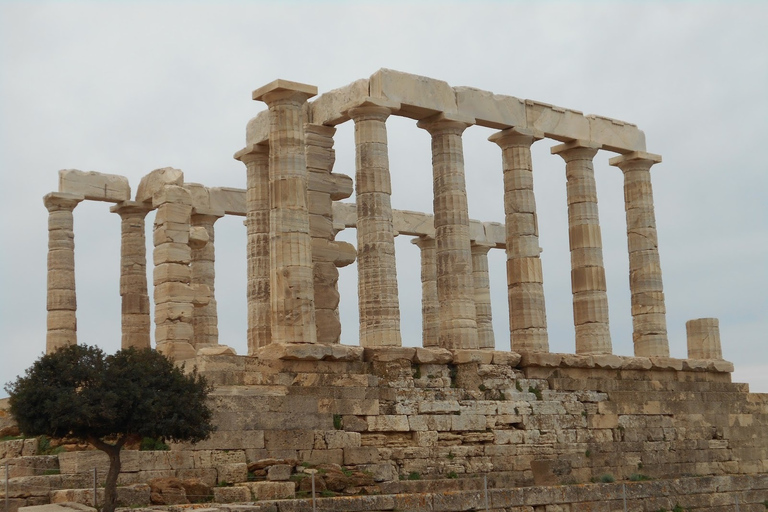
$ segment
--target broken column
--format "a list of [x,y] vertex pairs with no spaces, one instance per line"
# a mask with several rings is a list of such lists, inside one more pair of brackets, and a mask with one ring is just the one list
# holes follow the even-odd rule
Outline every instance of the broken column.
[[253,99],[265,102],[269,108],[270,129],[269,134],[270,145],[269,162],[270,230],[270,292],[271,314],[271,341],[279,343],[316,343],[314,299],[312,253],[308,206],[307,186],[308,176],[306,163],[303,106],[309,98],[317,94],[317,87],[283,80],[276,80],[252,92]]
[[436,245],[437,288],[439,305],[439,347],[450,349],[475,349],[479,347],[474,299],[474,281],[472,270],[468,207],[464,171],[462,133],[475,120],[462,116],[442,113],[417,122],[419,127],[425,129],[431,134],[434,206],[434,221]]
[[566,163],[569,238],[572,270],[571,277],[575,331],[576,335],[576,354],[609,354],[612,350],[609,328],[609,320],[606,282],[603,261],[601,234],[598,215],[597,194],[592,160],[600,146],[583,140],[576,140],[571,142],[553,147],[551,153],[560,155]]
[[439,308],[437,295],[435,238],[424,236],[414,238],[411,242],[420,248],[422,295],[422,347],[439,347]]
[[339,344],[341,335],[341,323],[338,310],[340,297],[338,290],[338,268],[353,263],[356,256],[355,246],[347,243],[334,240],[336,233],[333,224],[333,201],[349,197],[353,192],[352,178],[342,174],[332,173],[335,160],[334,141],[335,128],[316,124],[305,124],[305,151],[307,159],[308,179],[308,195],[310,231],[312,242],[313,282],[317,342],[325,344]]
[[537,140],[543,137],[543,133],[520,128],[510,128],[494,134],[488,139],[501,147],[503,165],[508,297],[511,350],[521,352],[549,352],[542,266],[541,262],[535,197],[533,189],[533,173],[530,147]]
[[258,348],[265,346],[271,342],[270,270],[269,235],[269,145],[251,145],[235,154],[235,158],[243,162],[247,169],[247,185],[246,196],[247,210],[245,223],[247,234],[247,336],[248,354],[253,355]]
[[666,325],[666,313],[659,254],[650,170],[651,166],[662,161],[660,156],[642,152],[634,152],[609,159],[609,163],[620,168],[624,174],[624,190],[629,256],[629,272],[633,326],[634,352],[636,356],[669,356],[669,346]]
[[355,124],[356,163],[357,245],[360,345],[366,347],[401,346],[400,319],[395,252],[393,218],[391,204],[391,184],[388,155],[386,121],[392,111],[388,107],[369,102],[347,112]]
[[722,359],[722,354],[719,327],[719,322],[717,318],[701,318],[687,321],[686,323],[687,341],[687,350],[689,359]]
[[111,207],[109,211],[119,214],[121,218],[121,250],[120,273],[120,292],[122,305],[121,320],[122,335],[121,348],[128,348],[133,347],[139,349],[150,348],[150,331],[151,327],[150,312],[150,305],[147,282],[145,226],[145,218],[151,208],[141,203],[129,201],[124,201]]
[[488,259],[487,255],[492,246],[473,243],[471,247],[473,276],[474,281],[476,316],[479,349],[495,349],[495,340],[493,331],[490,286]]
[[63,347],[77,344],[76,299],[74,256],[73,210],[84,198],[80,195],[65,193],[51,193],[44,196],[44,203],[49,213],[48,224],[47,297],[47,312],[46,354],[50,354]]
[[[191,223],[190,239],[191,257],[191,283],[204,285],[208,287],[210,295],[208,303],[195,308],[193,312],[193,345],[196,350],[205,347],[218,345],[218,327],[217,304],[215,298],[215,266],[214,223],[220,218],[224,216],[224,212],[199,208],[194,208],[190,217]],[[196,230],[203,231],[196,234]]]

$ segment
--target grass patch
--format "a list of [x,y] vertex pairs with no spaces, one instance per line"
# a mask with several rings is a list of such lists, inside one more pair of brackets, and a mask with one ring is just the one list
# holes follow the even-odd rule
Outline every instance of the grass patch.
[[421,370],[421,366],[417,364],[413,373],[413,378],[416,379],[420,379],[422,376]]
[[66,451],[63,446],[53,447],[52,448],[50,439],[46,436],[41,436],[38,438],[37,451],[37,455],[55,455]]
[[323,490],[319,493],[321,497],[336,497],[337,495],[337,493],[333,491],[327,490]]
[[629,478],[630,481],[647,481],[652,480],[652,477],[643,474],[637,473],[633,473]]
[[458,474],[454,471],[452,471],[446,474],[447,478],[452,479],[456,479],[458,478]]
[[419,472],[413,471],[414,472],[410,472],[407,477],[407,480],[421,480],[421,476]]
[[516,380],[515,383],[515,387],[518,392],[522,392],[523,390],[523,389],[519,381]]
[[43,475],[57,475],[61,474],[60,469],[55,469],[51,468],[53,469],[47,469],[43,471]]
[[341,415],[339,414],[334,414],[333,417],[333,425],[335,430],[342,430],[343,428],[343,419]]
[[171,448],[164,442],[162,438],[157,438],[143,437],[139,449],[141,451],[167,451]]

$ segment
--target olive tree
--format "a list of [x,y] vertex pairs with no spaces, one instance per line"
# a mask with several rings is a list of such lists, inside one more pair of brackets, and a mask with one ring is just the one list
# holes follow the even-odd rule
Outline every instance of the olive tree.
[[212,413],[205,401],[212,387],[195,371],[187,374],[163,355],[150,349],[123,349],[112,355],[106,355],[99,348],[82,345],[71,345],[41,357],[19,378],[4,387],[10,396],[10,410],[23,434],[31,436],[70,437],[85,441],[108,455],[110,463],[106,481],[104,511],[112,512],[116,505],[117,479],[121,469],[120,452],[129,437],[136,436],[194,442],[208,438],[213,430]]

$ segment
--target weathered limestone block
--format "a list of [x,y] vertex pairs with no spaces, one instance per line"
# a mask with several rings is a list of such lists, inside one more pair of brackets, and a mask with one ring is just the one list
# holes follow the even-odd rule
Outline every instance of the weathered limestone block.
[[241,484],[230,487],[213,487],[213,501],[216,503],[241,503],[251,501],[251,492],[248,486]]
[[[225,214],[221,211],[211,210],[193,209],[191,216],[190,238],[191,254],[190,262],[191,278],[191,283],[207,286],[210,296],[208,303],[194,309],[192,321],[194,329],[194,336],[192,345],[197,348],[218,344],[218,325],[217,304],[215,298],[215,270],[214,223]],[[202,244],[194,242],[192,233],[200,231],[199,239],[206,241]]]
[[184,182],[183,172],[181,170],[168,167],[155,170],[144,176],[141,180],[136,192],[136,202],[143,203],[151,203],[153,199],[154,194],[167,185],[182,186]]
[[226,214],[231,215],[237,215],[244,216],[248,210],[246,202],[246,191],[240,189],[228,187],[211,187],[209,191],[210,209],[217,211],[222,211]]
[[92,171],[87,172],[71,169],[59,170],[59,192],[79,195],[88,200],[115,202],[129,201],[132,196],[128,179],[122,176],[101,173]]
[[474,117],[477,125],[492,128],[503,129],[513,127],[525,127],[527,122],[525,101],[511,96],[499,95],[490,92],[468,87],[454,87],[458,110],[464,115]]
[[595,115],[588,115],[585,117],[589,120],[590,140],[594,142],[599,143],[607,150],[622,153],[627,153],[631,151],[645,151],[646,147],[644,132],[638,129],[636,125],[622,121]]
[[415,119],[422,119],[440,112],[451,113],[457,113],[456,96],[450,85],[443,81],[387,69],[380,69],[370,77],[369,87],[370,97],[383,99],[401,104],[398,114]]
[[360,79],[346,86],[325,92],[312,102],[310,106],[312,123],[333,126],[348,121],[350,118],[348,114],[349,109],[361,105],[369,96],[369,79]]
[[527,128],[537,130],[544,133],[547,137],[566,142],[576,139],[581,140],[590,140],[590,129],[589,120],[578,111],[531,100],[525,100],[526,108]]
[[687,343],[688,357],[691,359],[722,359],[722,353],[719,328],[719,320],[716,318],[702,318],[698,319],[686,321]]

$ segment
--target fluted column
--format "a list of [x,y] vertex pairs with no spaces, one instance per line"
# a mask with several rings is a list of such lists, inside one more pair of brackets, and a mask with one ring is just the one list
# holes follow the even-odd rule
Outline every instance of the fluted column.
[[49,211],[48,226],[47,291],[47,318],[46,353],[50,354],[63,347],[77,343],[76,299],[74,251],[73,210],[84,197],[63,193],[50,193],[43,197],[45,207]]
[[356,164],[357,244],[358,286],[360,329],[360,345],[366,347],[401,346],[400,320],[394,239],[395,235],[390,197],[392,193],[388,158],[386,120],[390,114],[390,108],[369,104],[351,109],[348,113],[355,123]]
[[270,129],[269,179],[270,219],[270,280],[271,334],[272,342],[293,343],[316,343],[312,254],[307,194],[308,174],[306,162],[303,106],[309,98],[317,94],[317,87],[283,80],[277,80],[253,92],[253,99],[265,102],[269,106]]
[[503,168],[508,294],[510,334],[510,346],[513,351],[526,352],[549,352],[542,266],[540,256],[537,215],[533,183],[532,161],[530,148],[533,143],[543,137],[542,133],[520,128],[511,128],[494,134],[488,139],[501,147]]
[[471,248],[472,258],[472,264],[475,294],[476,317],[479,349],[495,349],[495,342],[492,320],[492,316],[488,259],[487,255],[492,246],[487,245],[472,244]]
[[121,348],[127,348],[134,347],[138,349],[150,348],[151,344],[150,339],[151,322],[150,317],[150,304],[148,292],[147,277],[145,218],[150,209],[147,205],[140,203],[125,201],[111,207],[109,211],[119,214],[121,218],[121,250],[120,273],[120,292],[122,305],[121,324],[122,337]]
[[247,211],[246,215],[247,247],[247,336],[248,354],[253,355],[257,349],[270,343],[271,339],[270,273],[269,230],[269,145],[251,145],[235,154],[235,158],[243,162],[247,169],[247,188],[246,193]]
[[475,120],[444,114],[440,114],[420,121],[417,125],[431,133],[433,175],[434,217],[436,248],[437,285],[439,307],[439,346],[450,349],[475,349],[479,347],[477,328],[469,230],[469,216],[464,171],[462,133]]
[[411,242],[420,248],[422,295],[422,347],[434,347],[439,346],[439,323],[436,272],[436,246],[434,238],[423,236],[411,240]]
[[197,245],[191,243],[191,282],[195,284],[202,284],[208,286],[210,293],[210,298],[207,304],[194,309],[193,324],[194,335],[193,340],[193,346],[198,349],[208,346],[218,345],[218,329],[217,306],[215,298],[215,266],[214,223],[223,216],[225,212],[206,211],[194,209],[190,218],[192,227],[204,228],[207,238],[207,242]]
[[635,152],[610,159],[609,163],[620,168],[624,175],[624,191],[629,257],[629,277],[633,323],[634,352],[636,356],[669,356],[669,345],[666,324],[666,313],[659,254],[650,170],[655,163],[661,162],[661,156],[642,152]]
[[571,255],[571,278],[573,297],[574,320],[576,336],[576,352],[580,354],[592,354],[611,353],[612,349],[609,328],[609,320],[606,282],[603,262],[601,232],[599,222],[596,185],[592,160],[600,147],[585,141],[573,141],[552,148],[551,153],[560,155],[566,162],[567,193],[569,232],[569,239]]

